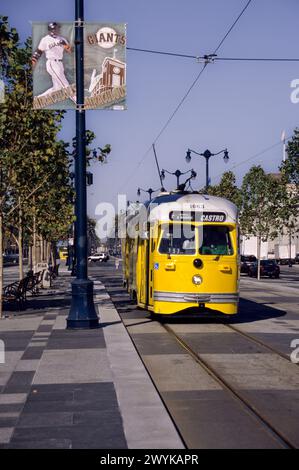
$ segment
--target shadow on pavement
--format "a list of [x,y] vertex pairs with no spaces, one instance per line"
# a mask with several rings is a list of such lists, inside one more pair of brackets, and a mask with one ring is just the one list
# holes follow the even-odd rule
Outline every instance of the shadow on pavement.
[[[282,317],[286,315],[287,311],[271,307],[267,304],[255,302],[241,297],[239,303],[239,312],[237,315],[227,316],[220,313],[219,314],[212,310],[207,309],[199,313],[197,309],[191,308],[184,310],[179,314],[174,316],[152,315],[152,320],[166,321],[169,323],[224,323],[237,324],[253,322]],[[123,287],[121,278],[101,273],[100,280],[105,286],[110,296],[115,307],[125,319],[126,313],[130,313],[134,310],[140,314],[140,318],[144,318],[150,314],[147,310],[137,309],[136,304],[130,300],[126,291]]]

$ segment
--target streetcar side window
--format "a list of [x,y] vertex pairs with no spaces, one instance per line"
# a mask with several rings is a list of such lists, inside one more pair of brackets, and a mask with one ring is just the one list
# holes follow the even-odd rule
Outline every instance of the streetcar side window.
[[162,235],[159,246],[159,252],[162,254],[174,254],[187,255],[195,254],[195,228],[193,225],[188,227],[188,230],[184,230],[183,225],[176,224],[174,229],[174,225],[170,224],[169,226],[162,227]]
[[233,255],[233,250],[229,228],[225,226],[205,225],[200,228],[200,244],[199,253],[203,255]]

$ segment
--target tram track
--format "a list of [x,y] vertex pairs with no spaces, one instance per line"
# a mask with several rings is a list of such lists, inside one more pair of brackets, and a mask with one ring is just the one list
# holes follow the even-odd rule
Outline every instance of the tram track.
[[[202,429],[211,437],[215,424],[222,426],[223,415],[214,409],[214,402],[223,412],[226,418],[232,411],[233,421],[227,421],[227,434],[234,433],[234,416],[240,416],[240,430],[248,436],[248,441],[244,442],[235,435],[229,440],[235,448],[247,448],[248,443],[259,446],[259,441],[254,437],[255,433],[263,439],[270,448],[278,446],[291,449],[299,448],[295,432],[296,425],[292,424],[292,415],[297,410],[296,399],[293,394],[295,381],[287,382],[288,374],[276,375],[282,379],[275,382],[275,374],[279,373],[279,366],[273,368],[272,364],[279,363],[282,369],[293,366],[288,355],[276,349],[275,345],[269,344],[262,339],[256,338],[253,333],[240,330],[237,325],[222,321],[215,322],[212,331],[217,334],[217,324],[219,324],[219,333],[234,334],[228,342],[224,341],[222,346],[216,339],[214,350],[213,344],[208,345],[203,335],[204,344],[195,333],[203,334],[209,330],[197,328],[189,339],[190,327],[176,329],[177,322],[158,322],[152,316],[153,326],[156,322],[160,327],[146,328],[150,321],[149,312],[138,310],[131,302],[129,310],[126,304],[126,299],[121,300],[115,292],[109,292],[141,359],[169,414],[186,448],[197,448],[199,444],[206,448],[214,447],[210,437],[202,439]],[[175,380],[176,385],[169,388],[165,381],[161,381],[161,370],[156,359],[161,355],[162,363],[174,367],[180,355],[188,358],[186,364],[195,364],[190,369],[195,375],[198,366],[198,388],[193,380],[191,386],[184,387],[183,377]],[[242,372],[243,354],[249,354],[255,350],[253,362],[249,366],[256,381],[251,382],[250,375]],[[220,360],[222,351],[226,354],[236,354],[237,362],[227,369],[225,361]],[[203,374],[216,384],[218,392],[209,392],[215,388],[205,380]],[[150,331],[157,332],[161,326],[164,332],[161,336],[153,334],[151,339]],[[173,348],[169,348],[170,341],[179,346],[183,354]],[[216,418],[205,425],[205,418],[209,413]],[[190,395],[182,391],[168,393],[167,390],[192,390]],[[265,371],[265,382],[261,377],[261,365]],[[189,437],[195,428],[197,433],[193,439]],[[287,406],[285,399],[289,397],[293,401]],[[221,445],[226,442],[219,431]],[[245,347],[240,342],[246,341],[251,347]],[[203,419],[196,425],[196,415]],[[207,411],[203,413],[202,409],[207,405]],[[273,444],[265,436],[271,436]],[[164,343],[166,334],[170,339]],[[249,387],[245,386],[249,376]],[[269,358],[264,364],[263,357]],[[150,349],[153,344],[153,357]],[[296,378],[291,370],[291,377]],[[198,352],[196,342],[200,346]],[[135,318],[136,322],[128,321]],[[291,419],[290,430],[288,423]],[[200,393],[195,390],[204,390]]]
[[278,355],[289,362],[290,364],[290,357],[286,354],[282,353],[284,352],[279,351],[268,344],[267,344],[252,336],[240,330],[234,326],[230,324],[224,324],[224,325],[234,332],[251,341],[257,345],[262,347],[270,351],[270,352]]
[[[243,396],[241,392],[234,387],[218,373],[214,367],[212,366],[188,345],[186,341],[179,336],[168,324],[162,324],[162,326],[173,339],[185,350],[187,354],[205,370],[221,387],[227,391],[246,408],[249,413],[262,424],[286,447],[290,449],[296,449],[296,446],[281,432],[274,426],[269,421],[262,413]],[[239,331],[232,329],[235,331]]]

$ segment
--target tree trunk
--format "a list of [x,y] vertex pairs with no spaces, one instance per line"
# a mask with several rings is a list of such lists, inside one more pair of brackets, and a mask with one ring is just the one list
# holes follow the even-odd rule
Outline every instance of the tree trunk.
[[49,242],[47,240],[46,245],[46,261],[49,265],[50,259],[50,249],[51,247]]
[[28,269],[30,272],[33,268],[32,252],[32,246],[30,243],[29,247],[28,256]]
[[257,237],[257,279],[260,280],[260,263],[261,245],[261,238],[259,234]]
[[0,207],[0,319],[1,319],[3,315],[3,311],[2,306],[3,308],[3,217],[2,210]]
[[19,215],[18,240],[19,260],[19,278],[20,280],[23,279],[24,275],[23,258],[23,229],[22,224],[23,220],[22,215],[22,210],[20,202],[20,197],[19,200],[19,205],[20,203],[19,210]]
[[292,267],[292,261],[291,263],[292,255],[292,231],[290,227],[289,231],[289,235],[288,233],[289,237],[289,267]]
[[36,216],[34,212],[33,219],[33,232],[32,234],[33,238],[32,253],[32,267],[33,271],[35,270],[36,262],[37,262],[36,241],[37,236],[36,231]]
[[54,252],[53,245],[51,242],[51,261],[52,267],[55,267],[56,263],[56,255],[54,255]]

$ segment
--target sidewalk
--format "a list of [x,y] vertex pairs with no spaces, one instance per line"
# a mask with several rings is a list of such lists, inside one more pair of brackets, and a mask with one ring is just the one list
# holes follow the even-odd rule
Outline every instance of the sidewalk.
[[28,310],[0,321],[0,338],[5,344],[5,364],[0,364],[0,448],[75,448],[98,449],[180,449],[184,447],[170,418],[138,355],[126,330],[103,285],[95,281],[95,301],[100,317],[101,328],[94,330],[66,331],[65,326],[70,303],[70,274],[63,268],[60,275],[55,281],[52,289],[30,301]]

